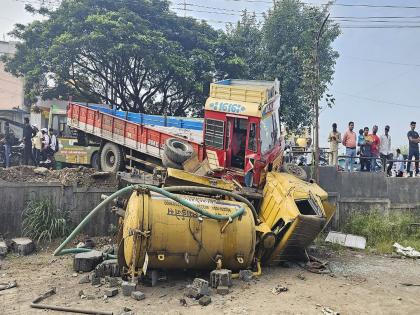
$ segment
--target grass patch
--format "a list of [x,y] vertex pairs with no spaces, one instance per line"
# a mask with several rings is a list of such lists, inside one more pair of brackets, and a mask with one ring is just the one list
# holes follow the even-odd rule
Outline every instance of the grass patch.
[[378,211],[373,211],[368,213],[356,213],[352,215],[349,221],[345,226],[343,232],[362,236],[366,238],[368,246],[380,253],[389,253],[393,251],[392,245],[397,242],[404,246],[410,246],[420,250],[420,229],[412,226],[412,223],[420,222],[420,218],[409,212],[392,212],[386,215]]
[[61,210],[54,207],[51,201],[47,199],[30,201],[22,213],[22,229],[24,235],[37,240],[38,242],[43,241],[47,241],[51,242],[52,239],[59,238],[67,235],[71,227],[69,217],[69,213]]

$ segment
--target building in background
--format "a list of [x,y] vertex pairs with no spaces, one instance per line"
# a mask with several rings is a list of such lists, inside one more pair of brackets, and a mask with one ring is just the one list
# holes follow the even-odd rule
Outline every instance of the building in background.
[[[5,121],[9,121],[12,130],[18,138],[22,138],[22,128],[18,127],[19,125],[23,123],[25,117],[28,117],[29,113],[25,111],[24,104],[24,78],[18,78],[5,71],[4,65],[0,60],[0,119],[0,128],[0,132],[4,133],[4,125]],[[0,56],[7,55],[13,55],[16,50],[14,42],[0,41]],[[13,124],[14,121],[18,124]]]

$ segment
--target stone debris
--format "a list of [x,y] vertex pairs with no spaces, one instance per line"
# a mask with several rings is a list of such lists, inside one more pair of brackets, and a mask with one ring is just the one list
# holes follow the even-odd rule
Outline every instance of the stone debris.
[[328,307],[323,307],[322,310],[321,310],[324,315],[339,315],[339,313],[335,311]]
[[138,291],[134,291],[131,293],[131,297],[136,300],[139,301],[145,299],[145,294],[142,292]]
[[90,283],[91,281],[89,275],[90,274],[85,274],[87,275],[84,275],[80,278],[78,283],[81,284]]
[[0,257],[5,257],[7,255],[8,251],[8,247],[6,243],[6,241],[0,241]]
[[231,287],[232,285],[232,274],[231,270],[225,269],[221,269],[219,270],[215,270],[211,271],[210,276],[210,285],[212,288],[216,288],[219,286],[224,286]]
[[93,270],[98,264],[102,262],[103,259],[102,252],[94,250],[91,251],[82,253],[79,253],[74,256],[73,267],[76,272],[82,271],[84,272],[88,272]]
[[122,288],[122,292],[124,296],[131,296],[131,294],[136,288],[136,283],[124,281],[121,286]]
[[272,294],[277,295],[278,295],[282,292],[287,292],[288,290],[288,288],[284,286],[278,285],[271,290]]
[[30,254],[34,252],[35,250],[35,246],[34,242],[30,239],[25,237],[20,237],[22,238],[15,238],[11,240],[11,244],[12,250],[20,255],[25,256]]
[[218,286],[216,290],[217,294],[223,295],[227,295],[229,292],[229,287],[227,286]]
[[252,271],[248,269],[244,270],[240,270],[239,273],[239,279],[241,279],[243,281],[248,282],[252,280],[254,275]]
[[108,286],[111,287],[117,287],[119,284],[119,279],[114,277],[107,277],[106,279],[108,282]]
[[191,298],[198,299],[203,296],[211,294],[210,293],[209,284],[206,280],[199,278],[195,278],[192,284],[187,286],[186,289],[185,295]]
[[87,168],[82,166],[75,168],[66,168],[59,170],[49,170],[44,167],[25,166],[16,166],[5,169],[0,167],[0,179],[9,182],[59,182],[64,186],[74,186],[72,185],[87,187],[117,187],[117,179],[113,176],[104,176],[104,173],[99,176],[95,175],[98,173],[95,169]]
[[101,285],[101,281],[100,277],[97,277],[94,273],[91,277],[91,284],[94,286]]
[[397,243],[394,243],[393,246],[395,250],[398,254],[406,257],[415,258],[420,258],[420,252],[411,247],[404,247]]
[[202,296],[199,300],[199,304],[203,306],[206,306],[210,304],[211,302],[211,297],[207,296]]
[[106,288],[104,292],[105,296],[109,297],[112,297],[118,294],[118,289],[116,288],[108,288],[107,290]]
[[102,262],[96,266],[95,271],[96,276],[103,278],[107,276],[110,277],[119,277],[120,275],[120,270],[118,264],[117,259],[110,259]]
[[4,283],[0,283],[0,291],[1,291],[9,289],[16,287],[17,287],[17,282],[15,281],[10,281],[12,282]]

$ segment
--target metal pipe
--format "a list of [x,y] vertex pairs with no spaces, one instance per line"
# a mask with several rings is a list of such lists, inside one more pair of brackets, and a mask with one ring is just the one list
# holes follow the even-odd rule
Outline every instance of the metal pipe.
[[193,192],[197,193],[216,194],[220,194],[231,197],[246,204],[251,210],[254,218],[255,224],[259,225],[261,222],[258,217],[257,211],[250,201],[244,197],[238,194],[228,191],[220,189],[209,187],[186,186],[174,186],[170,187],[165,187],[165,190],[171,192]]
[[51,305],[41,304],[37,304],[31,303],[31,308],[44,309],[53,310],[63,312],[68,312],[86,314],[110,315],[113,315],[113,312],[94,310],[83,309],[70,307],[64,307]]

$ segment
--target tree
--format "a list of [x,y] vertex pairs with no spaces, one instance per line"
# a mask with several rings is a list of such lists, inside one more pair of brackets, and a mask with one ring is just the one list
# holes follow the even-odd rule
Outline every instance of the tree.
[[204,89],[209,85],[215,72],[214,57],[215,44],[219,33],[203,22],[199,22],[191,18],[183,18],[170,11],[168,1],[154,0],[64,0],[55,11],[44,10],[37,12],[45,15],[46,20],[36,21],[26,26],[17,25],[13,33],[22,42],[17,45],[17,55],[5,61],[7,70],[26,79],[25,92],[31,103],[35,100],[35,94],[45,98],[57,97],[66,98],[71,95],[93,102],[103,101],[116,104],[122,109],[137,112],[174,115],[197,114],[201,112],[206,93]]
[[272,80],[279,77],[281,85],[281,117],[287,128],[294,131],[304,126],[310,125],[312,114],[311,104],[313,91],[316,90],[318,100],[323,95],[327,89],[328,84],[332,82],[335,64],[338,54],[331,46],[333,41],[339,36],[340,32],[339,26],[328,21],[320,41],[319,51],[320,79],[318,83],[313,80],[315,76],[313,62],[317,33],[327,13],[316,7],[308,6],[297,0],[281,0],[275,2],[274,6],[265,16],[261,26],[246,13],[237,25],[227,33],[228,38],[226,41],[232,43],[231,51],[235,51],[236,58],[246,65],[246,70],[241,72],[230,71],[226,76],[234,76],[239,73],[244,74],[244,78]]

